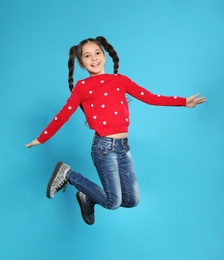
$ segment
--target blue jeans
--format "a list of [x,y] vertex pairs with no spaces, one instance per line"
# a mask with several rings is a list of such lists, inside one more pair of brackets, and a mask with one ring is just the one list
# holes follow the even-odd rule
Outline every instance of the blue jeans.
[[73,170],[70,170],[67,175],[68,182],[76,187],[80,191],[84,193],[87,197],[88,202],[94,204],[98,204],[107,209],[116,209],[121,206],[127,208],[136,206],[139,202],[139,191],[130,150],[127,138],[121,139],[116,139],[105,137],[100,137],[95,135],[93,139],[91,153],[92,158],[102,184],[103,188]]

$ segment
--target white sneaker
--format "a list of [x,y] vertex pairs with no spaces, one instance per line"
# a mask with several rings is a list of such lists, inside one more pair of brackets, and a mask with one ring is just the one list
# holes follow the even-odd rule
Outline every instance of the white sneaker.
[[66,186],[68,182],[66,178],[67,173],[71,168],[71,167],[64,163],[60,162],[58,162],[53,172],[48,184],[46,194],[48,198],[53,198],[57,192],[64,188],[64,192],[66,188]]

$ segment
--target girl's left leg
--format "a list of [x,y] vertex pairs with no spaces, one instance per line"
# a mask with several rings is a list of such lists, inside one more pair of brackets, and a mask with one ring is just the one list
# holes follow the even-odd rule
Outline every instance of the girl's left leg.
[[122,145],[123,153],[120,157],[118,161],[119,169],[119,173],[121,186],[122,196],[122,201],[121,206],[127,208],[134,207],[138,204],[140,199],[138,183],[137,181],[135,172],[132,158],[131,156],[129,144],[125,141]]

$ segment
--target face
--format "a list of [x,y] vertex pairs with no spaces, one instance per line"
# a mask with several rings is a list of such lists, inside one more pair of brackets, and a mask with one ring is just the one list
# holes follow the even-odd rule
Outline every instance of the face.
[[94,76],[105,73],[104,67],[106,59],[106,57],[102,50],[96,43],[92,42],[87,42],[82,48],[82,58],[81,56],[82,62],[81,67],[85,68],[88,72],[89,72],[90,76]]

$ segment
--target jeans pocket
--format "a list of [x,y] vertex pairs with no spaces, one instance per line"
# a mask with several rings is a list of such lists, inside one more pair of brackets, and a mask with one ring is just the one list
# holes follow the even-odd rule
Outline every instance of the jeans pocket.
[[123,143],[123,150],[127,152],[130,151],[130,146],[128,142],[129,141],[127,141]]
[[98,149],[99,147],[99,152],[101,155],[105,155],[111,153],[114,149],[113,143],[111,142],[102,142],[100,143]]

